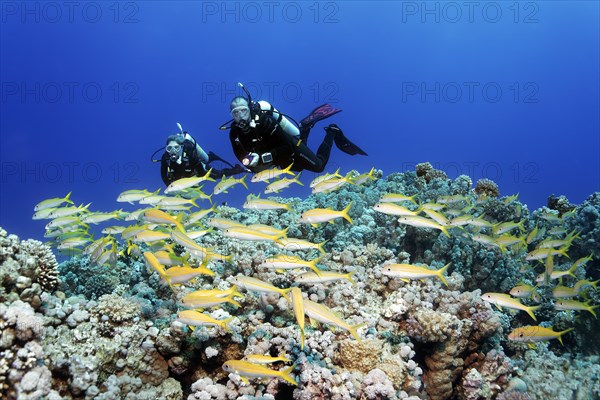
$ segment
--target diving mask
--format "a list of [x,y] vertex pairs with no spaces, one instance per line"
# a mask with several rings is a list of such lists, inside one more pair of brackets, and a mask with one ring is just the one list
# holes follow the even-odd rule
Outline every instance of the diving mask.
[[249,121],[250,117],[250,112],[249,107],[245,105],[241,105],[241,106],[236,107],[231,110],[231,114],[235,122],[239,124],[243,121],[247,123]]
[[173,144],[170,144],[166,146],[166,151],[169,155],[170,158],[174,160],[175,159],[179,158],[182,152],[182,148],[181,145],[177,144],[171,145]]

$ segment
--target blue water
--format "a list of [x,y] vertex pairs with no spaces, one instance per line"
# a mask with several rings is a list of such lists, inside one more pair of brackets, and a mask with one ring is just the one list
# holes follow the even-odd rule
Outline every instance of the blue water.
[[[576,204],[600,188],[599,2],[588,2],[437,2],[213,2],[21,2],[0,2],[0,185],[0,226],[22,237],[42,238],[44,221],[31,221],[34,204],[46,198],[66,195],[71,190],[76,204],[94,202],[90,209],[108,211],[123,206],[114,200],[123,189],[163,187],[158,164],[149,162],[151,153],[164,144],[166,136],[176,132],[178,121],[205,147],[234,162],[227,135],[217,127],[229,119],[228,101],[239,92],[235,82],[244,82],[255,98],[265,99],[298,120],[319,104],[329,102],[345,111],[332,118],[353,140],[369,153],[369,157],[352,157],[333,149],[329,169],[368,171],[374,165],[386,174],[414,169],[415,164],[427,160],[453,177],[462,174],[493,179],[500,185],[501,195],[518,193],[531,210],[544,205],[549,194],[564,194]],[[237,204],[248,192],[239,188],[217,200]],[[309,145],[315,150],[323,137],[322,124],[313,129]],[[306,197],[307,188],[293,192]],[[315,175],[307,172],[305,182]]]

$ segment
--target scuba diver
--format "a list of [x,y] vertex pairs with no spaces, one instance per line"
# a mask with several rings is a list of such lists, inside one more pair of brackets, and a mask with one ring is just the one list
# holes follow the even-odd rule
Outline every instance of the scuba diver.
[[155,152],[152,157],[153,162],[161,161],[161,176],[163,181],[167,186],[174,181],[182,178],[196,176],[202,176],[211,168],[210,164],[215,161],[219,161],[231,167],[219,170],[213,168],[210,176],[214,179],[246,172],[249,170],[238,164],[233,165],[221,158],[211,151],[207,154],[190,134],[182,129],[181,125],[177,123],[180,130],[179,133],[171,135],[167,138],[165,150],[160,160],[155,160],[154,155],[163,149],[162,147]]
[[237,96],[230,102],[230,108],[233,119],[224,124],[220,129],[227,129],[227,124],[231,122],[230,129],[230,139],[234,153],[244,166],[254,173],[276,166],[284,168],[292,164],[292,171],[298,171],[307,170],[322,173],[329,159],[333,142],[342,151],[351,155],[368,155],[364,151],[347,139],[340,128],[335,123],[325,127],[326,135],[315,155],[307,146],[307,141],[310,130],[317,122],[325,119],[341,111],[327,104],[322,105],[313,110],[310,115],[301,120],[298,128],[287,119],[292,118],[281,113],[266,101],[253,102],[248,91],[242,84],[238,83],[248,97]]

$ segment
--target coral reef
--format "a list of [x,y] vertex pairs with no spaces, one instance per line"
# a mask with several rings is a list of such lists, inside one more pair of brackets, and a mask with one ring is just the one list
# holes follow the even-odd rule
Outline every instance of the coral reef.
[[[205,265],[213,272],[182,283],[165,284],[167,272],[144,261],[143,251],[155,253],[161,246],[194,267],[208,255],[170,239],[159,245],[137,244],[139,252],[126,253],[131,244],[121,240],[105,253],[116,260],[111,267],[92,264],[87,256],[70,257],[59,266],[48,247],[34,240],[22,241],[0,229],[0,396],[8,398],[37,399],[254,399],[419,399],[442,400],[599,398],[600,390],[597,340],[598,322],[586,311],[575,318],[577,310],[554,310],[553,283],[539,286],[540,308],[534,311],[540,325],[575,330],[564,335],[564,345],[538,342],[536,351],[506,338],[513,328],[533,324],[528,314],[495,309],[481,297],[484,292],[508,293],[519,281],[534,283],[546,262],[527,258],[554,239],[570,245],[553,259],[555,271],[567,271],[577,258],[589,257],[562,281],[571,287],[579,280],[599,278],[600,196],[598,192],[575,208],[563,197],[532,213],[513,196],[501,198],[496,183],[480,179],[473,190],[471,177],[462,175],[453,180],[424,162],[414,171],[383,176],[379,170],[361,184],[350,184],[359,174],[354,170],[335,192],[315,193],[306,199],[275,197],[269,199],[290,205],[290,210],[242,210],[227,206],[215,206],[213,216],[246,225],[261,224],[285,231],[287,238],[296,238],[321,245],[299,250],[298,245],[279,246],[278,240],[249,241],[234,238],[215,228],[194,242],[215,257]],[[190,292],[205,290],[229,291],[236,276],[253,277],[269,284],[269,288],[240,287],[227,304],[202,307],[204,316],[220,323],[192,326],[177,316]],[[423,226],[406,224],[373,208],[385,194],[401,194],[407,198],[398,202],[406,210],[420,214],[425,203],[438,213]],[[314,262],[331,280],[302,281],[304,268],[277,269],[264,266],[275,255]],[[338,220],[316,226],[298,222],[302,213],[316,208],[342,210],[352,202],[349,214],[354,223]],[[224,371],[223,363],[252,355],[265,358],[268,376],[255,377],[239,371]],[[299,287],[303,305],[315,302],[329,310],[318,318],[298,319],[296,295],[288,302],[288,288]],[[432,275],[413,279],[383,273],[393,263],[428,269]],[[586,298],[596,304],[600,295],[587,283]],[[522,299],[528,307],[535,304],[533,297]],[[299,325],[305,325],[303,347]],[[171,222],[156,230],[170,231]],[[289,371],[291,380],[279,378]]]

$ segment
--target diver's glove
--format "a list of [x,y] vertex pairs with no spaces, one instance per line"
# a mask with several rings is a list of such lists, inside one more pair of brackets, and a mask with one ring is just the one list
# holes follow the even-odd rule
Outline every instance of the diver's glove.
[[257,165],[259,160],[259,155],[256,153],[249,153],[245,155],[245,156],[242,160],[242,164],[247,167],[253,167]]

